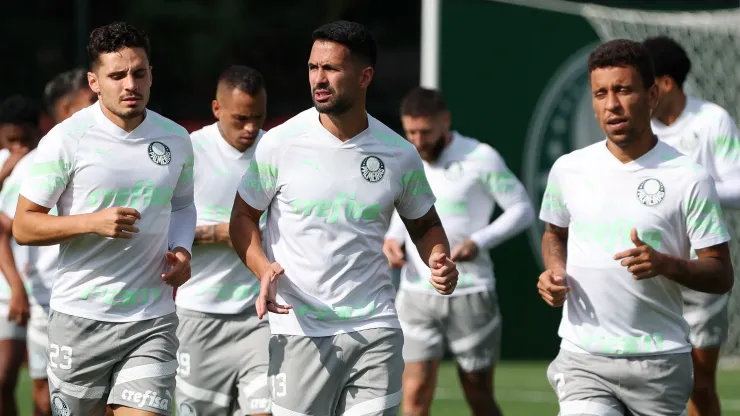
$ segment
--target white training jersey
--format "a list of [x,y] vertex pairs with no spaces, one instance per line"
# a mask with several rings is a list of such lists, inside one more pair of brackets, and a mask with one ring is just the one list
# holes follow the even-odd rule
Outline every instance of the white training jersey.
[[[226,244],[203,244],[193,246],[192,278],[178,289],[176,297],[176,305],[180,308],[209,313],[236,314],[253,305],[259,293],[259,281],[242,262],[232,247]],[[263,133],[261,131],[256,143],[244,152],[240,152],[225,141],[215,123],[191,134],[195,158],[194,182],[196,208],[198,215],[197,226],[207,226],[230,222],[231,213],[239,181],[248,168],[256,146]]]
[[[488,145],[453,131],[451,142],[434,163],[422,162],[432,190],[437,199],[435,206],[452,248],[471,238],[480,246],[485,245],[478,242],[477,234],[488,225],[497,202],[504,209],[519,203],[531,204],[528,195],[522,184],[508,168],[499,153]],[[408,261],[402,270],[400,287],[404,290],[420,291],[441,296],[430,283],[431,271],[428,266],[428,259],[422,259],[397,213],[393,218],[388,234],[388,238],[401,231]],[[456,289],[449,297],[493,290],[495,286],[493,264],[487,249],[483,247],[473,261],[457,263],[459,277]]]
[[[30,303],[47,309],[50,301],[52,285],[57,271],[57,262],[59,254],[59,245],[43,246],[20,246],[12,239],[12,249],[17,269],[24,278]],[[6,179],[0,192],[0,211],[12,219],[15,214],[22,182],[29,176],[36,150],[35,148],[18,162],[10,176]],[[56,209],[52,208],[49,214],[56,215]]]
[[669,127],[654,118],[651,123],[653,132],[662,140],[689,157],[709,172],[716,182],[722,182],[726,177],[740,174],[740,134],[733,119],[727,111],[716,104],[691,97],[687,97],[686,106],[678,118]]
[[104,115],[99,103],[95,103],[54,127],[39,143],[28,177],[22,184],[20,193],[34,203],[47,207],[57,206],[59,216],[94,213],[110,207],[130,207],[138,210],[142,218],[135,223],[139,230],[131,239],[112,239],[90,233],[74,237],[59,244],[60,250],[58,273],[53,285],[50,307],[55,311],[94,320],[112,322],[127,322],[151,319],[174,312],[173,289],[162,281],[161,275],[169,270],[165,257],[168,247],[168,234],[171,212],[189,207],[193,202],[193,152],[189,135],[184,128],[148,109],[144,121],[130,133],[119,128]]
[[277,302],[294,306],[289,314],[270,314],[270,322],[272,334],[327,336],[373,328],[400,328],[394,304],[395,291],[390,278],[388,262],[381,249],[394,207],[405,218],[418,219],[429,211],[436,201],[426,178],[420,156],[412,145],[373,117],[368,115],[369,128],[344,143],[325,129],[319,120],[319,114],[313,107],[267,132],[256,148],[253,162],[240,184],[239,195],[251,206],[260,210],[269,209],[263,237],[268,258],[279,263],[285,271],[278,284]]
[[[0,319],[4,319],[7,315],[8,309],[8,302],[10,298],[10,288],[6,279],[4,275],[0,271]],[[10,153],[8,149],[0,149],[0,167],[2,167],[9,157]],[[16,246],[14,240],[11,240],[11,244]]]
[[637,160],[624,164],[614,157],[607,148],[605,140],[560,157],[551,169],[539,217],[547,223],[569,229],[567,245],[567,284],[570,288],[564,308],[559,331],[563,349],[600,355],[644,355],[686,352],[692,350],[688,338],[689,328],[682,316],[681,285],[663,276],[638,281],[612,256],[635,246],[630,237],[631,228],[637,228],[639,239],[662,253],[688,259],[691,248],[700,249],[727,242],[729,237],[712,178],[705,170],[675,149],[661,141],[651,150]]

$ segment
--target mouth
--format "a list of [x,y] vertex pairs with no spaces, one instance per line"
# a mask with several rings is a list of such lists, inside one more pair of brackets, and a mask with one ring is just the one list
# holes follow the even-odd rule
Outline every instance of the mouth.
[[133,97],[125,97],[120,101],[124,104],[128,106],[136,106],[141,100],[141,98],[132,96]]
[[329,90],[325,89],[315,89],[314,92],[314,97],[315,101],[319,102],[323,102],[327,101],[331,97],[331,93]]
[[624,117],[613,117],[609,119],[607,119],[606,124],[609,129],[613,131],[618,131],[622,130],[626,128],[628,124],[628,119]]
[[238,138],[239,143],[245,144],[249,144],[253,143],[256,139],[256,137],[248,136],[242,136]]

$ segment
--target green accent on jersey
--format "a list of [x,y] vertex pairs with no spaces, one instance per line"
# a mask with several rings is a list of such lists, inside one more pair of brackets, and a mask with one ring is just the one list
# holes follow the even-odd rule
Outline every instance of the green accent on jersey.
[[246,188],[251,188],[258,192],[273,189],[276,187],[278,172],[278,168],[273,165],[265,163],[259,163],[253,160],[250,164],[246,174],[244,176],[242,185]]
[[597,245],[607,252],[615,255],[618,247],[632,246],[631,235],[631,229],[636,228],[638,233],[638,237],[644,242],[656,250],[660,250],[661,246],[662,236],[661,231],[638,229],[631,220],[623,219],[617,219],[609,223],[591,223],[575,221],[570,224],[570,230],[581,242]]
[[400,147],[407,148],[413,145],[406,140],[396,134],[385,132],[376,132],[372,134],[378,139],[384,142],[388,145],[394,147]]
[[38,177],[51,175],[59,177],[66,177],[71,165],[67,161],[63,160],[56,160],[58,161],[42,162],[36,163],[31,166],[29,170],[29,177]]
[[556,184],[552,183],[548,183],[548,184],[542,199],[542,211],[548,211],[553,213],[564,212],[568,210],[563,200],[562,190],[560,186]]
[[441,198],[438,198],[435,204],[435,208],[439,215],[463,215],[468,213],[467,201],[459,201]]
[[126,306],[146,305],[155,302],[161,295],[161,290],[158,288],[145,288],[134,290],[91,286],[87,286],[81,291],[80,300],[94,300],[99,299],[104,303],[109,305]]
[[174,193],[174,188],[168,187],[156,188],[152,180],[136,182],[132,188],[126,189],[98,189],[90,192],[87,201],[89,205],[96,207],[119,206],[136,208],[137,206],[141,208],[152,206],[160,206],[170,204]]
[[292,203],[292,207],[295,213],[300,215],[307,216],[325,217],[327,223],[331,224],[337,222],[342,216],[347,220],[358,220],[360,219],[373,220],[377,218],[380,212],[380,205],[365,203],[356,200],[356,195],[351,194],[340,193],[334,199],[322,200],[297,200]]
[[185,160],[179,179],[179,183],[186,183],[192,181],[193,177],[194,169],[194,157],[192,156]]
[[687,221],[689,228],[697,232],[706,236],[725,237],[730,237],[724,221],[722,211],[720,205],[716,202],[705,199],[704,200],[693,198],[686,203]]
[[713,150],[715,157],[720,160],[734,162],[740,162],[740,139],[736,136],[732,136],[730,137],[718,137],[713,142],[714,149]]
[[304,304],[297,309],[296,313],[299,318],[307,318],[307,317],[321,321],[339,321],[350,320],[370,316],[375,310],[376,306],[373,300],[365,306],[339,306],[335,307],[329,306],[315,307],[310,305]]
[[505,171],[501,172],[491,172],[482,174],[480,178],[483,185],[492,193],[498,194],[511,192],[515,189],[516,181],[516,177],[510,171]]
[[583,338],[580,343],[580,347],[588,351],[595,351],[607,354],[627,354],[650,353],[659,352],[663,350],[663,336],[659,333],[655,333],[651,335],[646,334],[642,336],[634,337],[627,336],[623,337],[615,336],[599,336],[593,335]]
[[402,178],[403,187],[408,195],[414,196],[421,195],[428,195],[433,193],[428,181],[424,170],[418,170],[405,173]]
[[202,214],[200,213],[200,217],[208,220],[217,221],[221,223],[229,222],[231,216],[232,206],[209,205],[209,206],[204,207]]

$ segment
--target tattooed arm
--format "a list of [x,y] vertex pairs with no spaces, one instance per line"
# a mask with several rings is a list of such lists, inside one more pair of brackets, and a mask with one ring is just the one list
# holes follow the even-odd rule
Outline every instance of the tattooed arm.
[[205,226],[197,226],[195,232],[194,245],[206,244],[223,243],[227,244],[231,247],[231,239],[229,235],[229,223],[218,224]]
[[444,229],[434,206],[424,215],[417,219],[410,219],[402,218],[410,237],[416,246],[422,259],[429,259],[433,253],[445,253],[449,258],[450,254],[449,243]]
[[546,269],[550,270],[558,268],[566,269],[567,251],[568,228],[564,228],[556,226],[550,223],[547,223],[542,240],[542,250],[543,260]]

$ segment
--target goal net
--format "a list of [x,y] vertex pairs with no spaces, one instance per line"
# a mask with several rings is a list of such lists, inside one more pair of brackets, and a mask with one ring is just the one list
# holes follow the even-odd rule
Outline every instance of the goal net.
[[[689,12],[663,12],[621,9],[590,4],[580,4],[559,0],[490,0],[498,2],[542,9],[554,12],[580,15],[590,23],[602,41],[621,38],[639,41],[651,36],[666,35],[678,41],[686,50],[692,62],[692,69],[686,82],[686,89],[689,94],[714,102],[728,110],[737,122],[740,118],[740,9],[728,9],[713,11]],[[732,234],[732,240],[730,245],[735,272],[735,283],[729,304],[730,327],[729,338],[722,351],[722,366],[740,366],[740,211],[726,212],[726,218]]]

